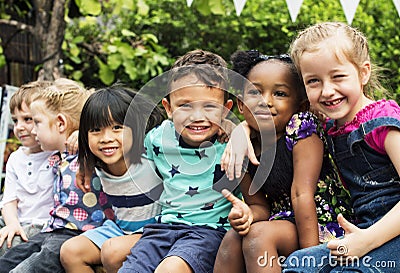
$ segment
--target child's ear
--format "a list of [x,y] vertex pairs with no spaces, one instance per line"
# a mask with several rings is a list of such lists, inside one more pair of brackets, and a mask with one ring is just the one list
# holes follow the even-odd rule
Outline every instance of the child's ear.
[[228,99],[224,105],[224,110],[223,114],[224,118],[227,116],[233,105],[233,101],[230,99]]
[[67,129],[68,122],[66,116],[63,114],[59,113],[56,118],[56,122],[57,128],[59,132],[60,133],[64,133]]
[[171,106],[169,102],[166,98],[163,98],[162,100],[162,104],[167,114],[168,118],[172,120],[172,113]]
[[238,95],[237,98],[237,103],[238,109],[241,114],[243,114],[243,108],[244,104],[243,101],[243,97],[242,95]]
[[365,61],[361,67],[360,70],[360,77],[362,85],[365,86],[368,82],[370,78],[371,74],[371,63],[369,61]]

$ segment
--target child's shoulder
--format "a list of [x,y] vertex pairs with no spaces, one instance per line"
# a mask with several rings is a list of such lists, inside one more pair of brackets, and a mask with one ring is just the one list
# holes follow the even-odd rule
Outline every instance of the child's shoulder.
[[380,117],[386,117],[386,116],[395,118],[400,119],[400,106],[393,100],[387,100],[383,99],[378,101],[377,101],[367,106],[363,109],[360,111],[360,115],[370,115],[365,118],[370,119]]
[[163,133],[164,134],[170,132],[174,132],[174,125],[172,121],[167,119],[168,120],[164,120],[161,124],[156,126],[149,131],[146,136],[148,138],[152,138],[161,137]]
[[322,140],[323,136],[323,129],[317,117],[313,113],[306,111],[308,112],[299,112],[294,114],[288,123],[286,127],[286,144],[289,150],[292,150],[295,144],[300,140],[308,137],[313,134],[317,134]]
[[321,125],[318,119],[313,113],[309,112],[298,112],[293,115],[288,123],[286,127],[286,135],[296,135],[301,138],[308,136],[308,133],[316,133],[320,131],[321,131]]

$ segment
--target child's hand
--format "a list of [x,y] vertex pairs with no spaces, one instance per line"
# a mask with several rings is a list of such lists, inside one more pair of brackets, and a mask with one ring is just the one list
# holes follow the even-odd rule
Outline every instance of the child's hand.
[[76,130],[70,135],[65,144],[66,148],[66,149],[70,155],[73,155],[77,153],[78,151],[78,135],[79,131]]
[[229,190],[223,189],[221,193],[222,193],[225,198],[232,203],[232,207],[231,211],[228,216],[230,223],[233,228],[239,235],[243,236],[247,234],[253,221],[253,215],[251,210],[248,205],[241,200],[234,196]]
[[[328,242],[327,246],[330,250],[331,254],[332,255],[337,257],[337,261],[341,261],[346,262],[346,259],[350,259],[353,257],[358,257],[360,258],[366,254],[371,251],[370,246],[371,245],[368,240],[368,236],[365,229],[361,229],[346,220],[342,214],[340,214],[337,219],[340,226],[344,229],[345,233],[344,238],[338,239],[334,239]],[[351,260],[347,261],[351,263]]]
[[91,191],[91,183],[92,172],[89,170],[87,169],[86,168],[84,172],[81,172],[80,167],[76,173],[76,184],[79,189],[86,193]]
[[28,241],[28,238],[25,232],[21,226],[20,225],[16,226],[8,225],[0,229],[0,247],[2,246],[6,239],[7,239],[7,247],[10,248],[11,248],[12,244],[12,241],[15,235],[20,235],[23,241]]
[[250,161],[255,165],[259,165],[259,162],[256,157],[254,151],[252,144],[250,140],[250,129],[246,122],[243,122],[233,130],[231,137],[223,154],[221,158],[221,170],[225,170],[227,176],[229,180],[240,177],[242,173],[242,167],[245,155],[247,155]]

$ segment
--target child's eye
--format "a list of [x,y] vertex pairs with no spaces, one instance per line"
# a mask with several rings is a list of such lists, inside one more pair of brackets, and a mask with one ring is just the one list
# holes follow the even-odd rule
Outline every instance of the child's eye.
[[12,119],[12,122],[15,124],[17,124],[18,120],[16,119]]
[[93,129],[89,129],[90,134],[91,133],[98,132],[100,131],[100,128],[91,128]]
[[115,125],[111,128],[114,130],[119,130],[123,129],[123,125]]
[[216,108],[216,105],[212,104],[209,104],[205,105],[205,108],[212,108],[212,109]]
[[338,75],[334,75],[333,79],[334,77],[335,79],[338,78],[342,78],[346,76],[343,74],[336,74]]
[[287,96],[286,92],[282,91],[276,91],[275,94],[275,96],[280,97],[286,97]]
[[25,121],[28,122],[32,121],[32,117],[28,117],[24,118]]
[[247,94],[252,95],[259,95],[260,93],[260,91],[256,89],[251,89],[247,91]]
[[319,81],[316,79],[309,79],[307,82],[307,84],[311,84],[316,83]]
[[179,105],[179,107],[185,108],[189,108],[192,106],[188,103],[183,104]]

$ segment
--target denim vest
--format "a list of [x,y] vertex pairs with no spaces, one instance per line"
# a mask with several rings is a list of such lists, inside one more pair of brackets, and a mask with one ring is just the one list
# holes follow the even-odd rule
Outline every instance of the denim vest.
[[375,129],[382,126],[392,126],[400,129],[400,120],[390,117],[379,117],[361,124],[359,128],[347,134],[341,135],[336,137],[328,136],[328,145],[331,153],[336,163],[340,173],[349,190],[351,197],[355,214],[360,228],[366,228],[373,224],[386,214],[390,210],[400,201],[400,180],[399,175],[396,170],[390,159],[387,155],[383,155],[374,150],[364,141],[364,137]]

